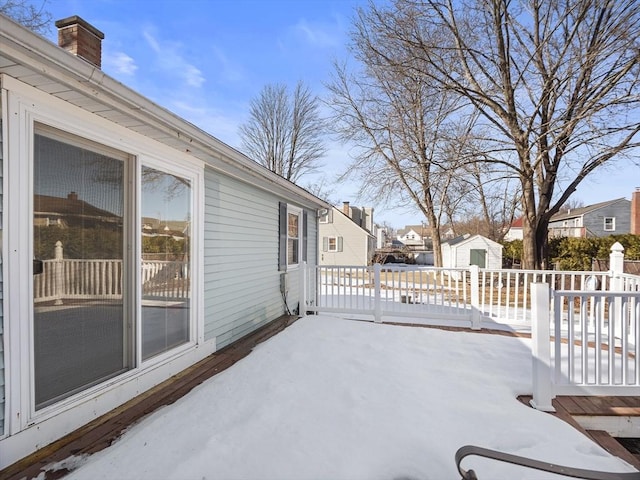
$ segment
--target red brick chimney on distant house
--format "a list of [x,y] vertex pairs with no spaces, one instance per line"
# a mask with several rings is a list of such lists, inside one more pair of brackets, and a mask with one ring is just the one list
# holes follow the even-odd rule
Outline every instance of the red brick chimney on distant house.
[[85,60],[96,67],[101,68],[101,43],[104,38],[104,34],[78,16],[74,16],[56,21],[55,24],[58,29],[58,45],[62,48]]
[[346,201],[344,202],[343,203],[343,213],[350,218],[351,218],[350,202]]
[[631,204],[631,215],[630,232],[631,234],[640,235],[640,187],[636,187],[636,190],[632,193]]

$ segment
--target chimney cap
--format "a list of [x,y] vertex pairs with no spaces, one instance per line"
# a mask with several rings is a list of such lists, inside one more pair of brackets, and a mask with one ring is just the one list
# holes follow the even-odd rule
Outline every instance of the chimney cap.
[[104,37],[104,33],[103,33],[80,17],[76,15],[58,20],[55,22],[55,26],[60,29],[73,25],[77,24],[89,31],[102,40]]

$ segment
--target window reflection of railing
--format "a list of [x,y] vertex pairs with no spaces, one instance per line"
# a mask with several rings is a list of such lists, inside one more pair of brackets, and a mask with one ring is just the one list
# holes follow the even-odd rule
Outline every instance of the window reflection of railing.
[[189,263],[181,261],[142,261],[142,294],[144,298],[156,297],[171,298],[190,298],[190,276]]
[[[123,290],[123,282],[122,259],[52,259],[43,261],[43,273],[34,276],[34,302],[52,301],[56,304],[62,304],[64,300],[117,299],[122,298]],[[141,268],[142,294],[143,298],[190,298],[190,274],[188,262],[174,261],[142,261]]]

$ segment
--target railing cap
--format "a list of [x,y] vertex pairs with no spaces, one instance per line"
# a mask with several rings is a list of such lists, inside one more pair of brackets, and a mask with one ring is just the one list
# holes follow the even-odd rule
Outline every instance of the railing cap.
[[611,249],[610,249],[612,253],[616,253],[620,252],[620,253],[624,252],[624,248],[621,243],[616,241],[611,247]]

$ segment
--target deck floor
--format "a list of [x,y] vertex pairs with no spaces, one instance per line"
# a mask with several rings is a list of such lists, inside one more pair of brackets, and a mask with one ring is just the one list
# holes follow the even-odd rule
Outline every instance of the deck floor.
[[[597,443],[611,454],[620,457],[640,471],[640,454],[635,454],[626,449],[623,445],[605,431],[599,430],[586,430],[577,422],[576,417],[583,416],[640,416],[640,396],[559,396],[553,400],[552,404],[556,410],[553,415],[567,422]],[[519,400],[528,405],[532,396],[519,396]]]
[[[296,317],[284,316],[260,328],[249,335],[211,355],[205,359],[150,390],[46,447],[0,471],[0,480],[27,480],[37,478],[41,480],[56,480],[67,474],[67,470],[49,471],[47,466],[65,459],[73,455],[92,454],[110,446],[129,426],[161,407],[173,403],[201,383],[232,365],[249,354],[255,346],[278,333],[295,321]],[[556,411],[554,415],[570,424],[614,455],[618,456],[640,470],[640,455],[632,454],[606,432],[583,429],[573,417],[581,415],[601,415],[640,416],[640,397],[575,397],[558,397],[552,401]],[[513,332],[495,331],[478,332],[461,327],[441,327],[446,330],[466,331],[516,336],[528,336]],[[519,396],[519,400],[528,405],[532,396]],[[399,324],[427,328],[442,328],[427,325]]]
[[196,364],[130,401],[31,455],[0,471],[0,480],[27,480],[37,478],[41,480],[56,480],[70,472],[66,470],[48,471],[47,466],[75,455],[92,454],[110,446],[129,426],[161,407],[173,403],[201,383],[232,365],[249,354],[255,346],[278,333],[293,323],[298,317],[283,316],[258,329],[247,336],[213,354]]

